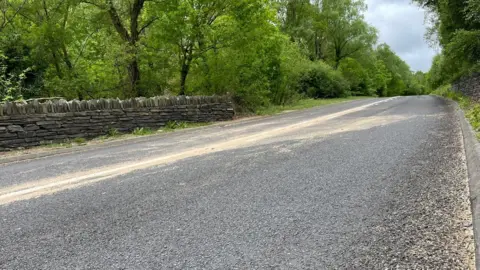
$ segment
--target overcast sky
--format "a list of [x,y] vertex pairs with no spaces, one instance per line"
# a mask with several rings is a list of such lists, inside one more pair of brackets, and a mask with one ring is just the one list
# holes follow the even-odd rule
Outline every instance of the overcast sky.
[[403,59],[407,62],[414,71],[428,71],[431,65],[432,58],[436,53],[433,49],[429,47],[424,38],[426,28],[424,24],[424,11],[417,6],[412,4],[410,0],[366,0],[368,7],[368,11],[366,14],[366,20],[378,29],[379,33],[379,43],[385,42]]

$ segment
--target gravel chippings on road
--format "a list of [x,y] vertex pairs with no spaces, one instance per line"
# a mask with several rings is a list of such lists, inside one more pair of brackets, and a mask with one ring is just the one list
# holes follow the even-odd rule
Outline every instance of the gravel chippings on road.
[[[378,236],[367,235],[365,241],[374,241],[369,244],[370,248],[365,254],[356,254],[352,260],[354,265],[340,267],[345,269],[475,269],[473,235],[466,163],[464,154],[462,134],[452,112],[440,117],[441,126],[429,132],[430,139],[421,145],[417,151],[415,161],[404,164],[411,170],[394,170],[386,178],[402,179],[402,183],[395,186],[390,195],[391,200],[383,207],[383,219],[376,229]],[[385,258],[379,263],[378,258]]]

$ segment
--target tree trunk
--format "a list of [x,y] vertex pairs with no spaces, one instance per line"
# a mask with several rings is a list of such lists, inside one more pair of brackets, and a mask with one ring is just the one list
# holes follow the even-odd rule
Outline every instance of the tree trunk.
[[118,13],[116,8],[114,7],[113,0],[107,0],[108,10],[110,17],[111,21],[117,32],[124,41],[127,42],[130,47],[127,51],[132,55],[132,59],[127,67],[128,72],[128,76],[129,84],[128,82],[129,90],[128,88],[129,93],[125,93],[126,96],[143,96],[144,94],[142,90],[138,85],[140,78],[140,71],[137,56],[136,45],[140,38],[139,21],[140,16],[144,5],[145,0],[135,0],[130,10],[130,34],[127,29],[123,23]]
[[57,75],[61,80],[63,77],[63,76],[60,66],[58,62],[58,58],[56,53],[55,50],[52,50],[52,56],[54,63],[54,64],[56,71]]
[[185,95],[186,91],[186,80],[189,72],[190,66],[190,64],[188,63],[186,63],[182,65],[181,72],[180,91],[179,95]]
[[129,89],[130,93],[127,93],[127,96],[131,97],[138,96],[144,96],[144,94],[140,87],[138,87],[138,83],[140,80],[140,72],[138,64],[138,61],[135,56],[128,65],[127,70],[128,68],[129,84]]
[[335,58],[335,64],[334,68],[336,71],[339,67],[341,59],[342,61],[341,51],[338,49],[336,49]]
[[321,60],[322,58],[322,53],[320,39],[317,33],[315,33],[315,57],[316,59],[314,60]]
[[73,70],[73,65],[69,57],[67,49],[65,44],[62,44],[62,46],[63,58],[66,65],[70,72]]

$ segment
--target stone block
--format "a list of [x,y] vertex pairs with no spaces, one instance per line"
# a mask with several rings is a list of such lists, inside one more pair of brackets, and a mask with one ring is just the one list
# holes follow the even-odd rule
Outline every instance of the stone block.
[[42,138],[36,137],[30,137],[32,138],[26,137],[25,140],[27,143],[35,142],[39,142],[42,141]]
[[56,121],[55,121],[49,120],[51,121],[39,121],[35,123],[39,126],[49,125],[53,125],[56,124]]
[[56,132],[53,132],[45,130],[40,130],[36,132],[36,136],[41,137],[51,136],[56,135]]
[[11,125],[7,127],[7,130],[10,132],[24,132],[24,130],[21,126],[17,125]]
[[6,140],[0,141],[0,145],[3,145],[8,147],[11,146],[17,146],[23,143],[25,143],[25,139],[8,139],[10,140]]
[[40,128],[40,127],[34,124],[29,124],[25,126],[24,129],[26,131],[32,131],[39,130]]
[[18,134],[18,138],[26,138],[28,137],[29,138],[37,136],[35,135],[37,134],[33,131],[29,131],[27,132],[19,132]]
[[57,141],[62,140],[64,140],[68,137],[65,135],[54,135],[52,136],[45,136],[44,139],[47,140]]
[[87,138],[88,136],[88,134],[84,133],[78,133],[80,134],[76,134],[68,135],[68,138]]
[[30,116],[26,115],[11,115],[10,118],[10,120],[24,120],[28,118]]
[[[57,120],[63,118],[65,118],[67,115],[67,113],[48,113],[46,116],[48,117],[46,118],[51,118],[53,120]],[[49,120],[51,119],[49,119],[47,119]]]
[[16,138],[18,137],[17,133],[0,133],[0,139],[5,138]]

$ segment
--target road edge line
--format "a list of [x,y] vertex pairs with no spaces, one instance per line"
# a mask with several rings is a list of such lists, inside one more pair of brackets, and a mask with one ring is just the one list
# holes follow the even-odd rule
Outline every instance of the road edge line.
[[469,190],[470,192],[469,197],[471,206],[474,237],[475,255],[476,270],[480,270],[480,200],[480,144],[471,125],[467,120],[464,112],[457,103],[451,100],[447,100],[455,105],[455,113],[461,124],[462,133],[467,166]]

